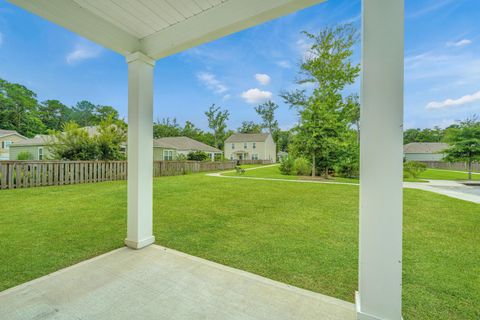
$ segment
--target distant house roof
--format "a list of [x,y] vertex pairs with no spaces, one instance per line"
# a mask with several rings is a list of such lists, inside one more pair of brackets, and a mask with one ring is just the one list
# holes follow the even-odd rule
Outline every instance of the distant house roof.
[[186,150],[201,151],[208,152],[221,153],[222,151],[218,149],[203,143],[187,137],[163,137],[165,138],[153,139],[153,146],[156,147],[172,149],[181,150]]
[[265,142],[270,134],[268,133],[254,133],[250,134],[242,133],[235,133],[225,140],[226,143],[239,142]]
[[17,132],[18,131],[12,130],[8,130],[0,129],[0,137],[6,136],[14,134],[26,139],[26,137],[25,137]]
[[53,136],[47,135],[35,135],[33,138],[18,142],[13,143],[10,147],[25,146],[38,146],[45,145],[53,141]]
[[[18,142],[12,144],[11,146],[38,146],[45,145],[52,142],[57,139],[52,135],[46,135],[38,134],[33,137],[33,138]],[[87,132],[89,136],[94,136],[99,134],[99,127],[97,126],[88,126],[79,128]]]
[[433,142],[428,142],[420,143],[414,142],[416,143],[411,143],[404,145],[404,153],[409,154],[411,153],[430,154],[438,153],[448,148],[449,144],[445,143]]

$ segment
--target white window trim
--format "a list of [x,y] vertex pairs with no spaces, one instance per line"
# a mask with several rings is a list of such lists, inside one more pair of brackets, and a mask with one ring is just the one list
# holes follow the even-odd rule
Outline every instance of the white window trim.
[[173,160],[173,150],[169,149],[164,149],[163,152],[163,160],[165,161],[169,161]]
[[38,161],[39,160],[43,160],[44,156],[43,147],[38,147],[37,152]]

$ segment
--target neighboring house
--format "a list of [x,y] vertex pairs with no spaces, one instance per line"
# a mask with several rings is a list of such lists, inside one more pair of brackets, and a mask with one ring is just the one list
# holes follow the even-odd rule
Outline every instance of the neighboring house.
[[163,137],[165,138],[153,139],[153,159],[157,161],[160,160],[175,160],[181,155],[187,156],[190,152],[201,151],[207,153],[212,161],[215,159],[215,155],[221,155],[222,151],[218,149],[203,143],[187,137]]
[[22,141],[28,139],[17,132],[12,130],[4,130],[0,129],[0,160],[9,160],[10,158],[9,153],[10,155],[10,146],[14,143]]
[[[39,134],[34,136],[33,138],[13,143],[10,147],[10,160],[17,160],[19,154],[23,152],[27,152],[31,154],[33,160],[46,160],[51,159],[51,153],[49,150],[49,143],[53,142],[55,138],[51,135],[43,135]],[[87,126],[80,128],[88,132],[88,136],[93,136],[98,134],[98,126]]]
[[404,157],[406,161],[442,161],[445,155],[441,152],[449,147],[448,143],[431,142],[427,142],[419,143],[415,142],[404,145]]
[[44,160],[49,159],[50,155],[48,145],[51,140],[52,136],[46,135],[37,135],[33,138],[13,143],[10,147],[10,160],[17,160],[20,153],[27,152],[31,154],[33,160]]
[[225,158],[232,160],[269,160],[275,163],[277,158],[276,153],[276,145],[271,134],[267,133],[250,134],[236,133],[225,140],[224,150]]

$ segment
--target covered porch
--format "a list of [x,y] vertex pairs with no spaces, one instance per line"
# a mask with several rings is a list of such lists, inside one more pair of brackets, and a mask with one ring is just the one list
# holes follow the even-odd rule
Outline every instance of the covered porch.
[[353,304],[274,281],[246,272],[155,245],[139,250],[132,250],[128,248],[121,248],[11,289],[0,293],[0,307],[3,319],[102,319],[273,319],[279,320],[296,319],[320,319],[343,320],[355,319],[355,313]]
[[[323,0],[189,0],[173,10],[167,1],[144,2],[136,1],[118,3],[103,1],[77,0],[10,0],[15,4],[58,24],[125,56],[128,67],[128,225],[124,248],[6,291],[0,295],[0,306],[7,319],[54,318],[156,318],[162,316],[169,319],[215,318],[222,319],[354,319],[401,319],[402,231],[402,183],[403,63],[403,0],[363,0],[362,23],[362,110],[360,212],[359,281],[356,306],[314,293],[294,288],[237,270],[155,246],[152,225],[153,74],[155,61],[167,56],[321,2]],[[378,157],[378,150],[382,150],[382,157]]]

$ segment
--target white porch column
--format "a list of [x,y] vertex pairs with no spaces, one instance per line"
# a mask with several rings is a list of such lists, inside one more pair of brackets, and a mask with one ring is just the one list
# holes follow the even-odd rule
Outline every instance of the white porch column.
[[402,215],[403,107],[404,11],[404,0],[362,0],[362,64],[360,166],[360,231],[359,254],[359,291],[356,296],[357,318],[364,320],[382,319],[401,320],[402,290]]
[[128,70],[128,208],[127,237],[124,242],[128,247],[139,249],[151,244],[155,241],[152,228],[152,188],[153,166],[153,80],[154,60],[139,52],[127,56]]

